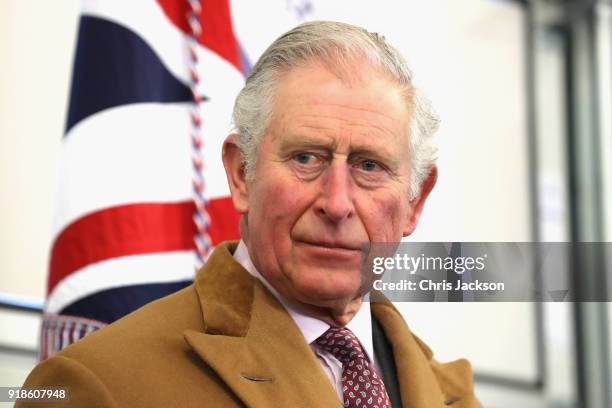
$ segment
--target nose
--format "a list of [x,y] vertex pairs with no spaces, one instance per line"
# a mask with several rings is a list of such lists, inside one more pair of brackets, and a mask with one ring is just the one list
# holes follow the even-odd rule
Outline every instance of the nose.
[[354,212],[354,188],[350,174],[350,170],[345,163],[334,163],[327,169],[325,174],[321,181],[322,185],[320,194],[315,204],[317,213],[333,222],[339,222],[352,216]]

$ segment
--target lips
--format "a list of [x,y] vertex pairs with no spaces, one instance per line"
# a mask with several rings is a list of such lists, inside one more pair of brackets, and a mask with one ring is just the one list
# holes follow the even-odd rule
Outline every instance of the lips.
[[311,240],[303,239],[301,240],[296,240],[297,243],[305,244],[306,245],[324,248],[336,250],[355,251],[361,251],[362,247],[360,244],[349,243],[340,241],[322,240]]

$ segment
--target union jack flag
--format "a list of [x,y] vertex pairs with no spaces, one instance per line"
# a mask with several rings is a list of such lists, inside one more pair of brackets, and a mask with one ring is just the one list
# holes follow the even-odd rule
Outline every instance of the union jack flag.
[[251,65],[234,32],[229,0],[200,1],[174,0],[84,0],[82,5],[66,129],[62,144],[54,232],[41,337],[40,358],[45,359],[69,344],[155,299],[191,284],[194,274],[214,245],[223,240],[238,238],[238,216],[231,203],[221,160],[221,144],[230,129],[231,108]]

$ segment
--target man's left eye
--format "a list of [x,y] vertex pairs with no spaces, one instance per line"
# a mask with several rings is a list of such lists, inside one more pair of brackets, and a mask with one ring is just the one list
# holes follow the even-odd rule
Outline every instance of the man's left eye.
[[372,172],[381,169],[381,167],[377,162],[369,160],[365,160],[359,163],[359,167],[363,170],[368,172]]

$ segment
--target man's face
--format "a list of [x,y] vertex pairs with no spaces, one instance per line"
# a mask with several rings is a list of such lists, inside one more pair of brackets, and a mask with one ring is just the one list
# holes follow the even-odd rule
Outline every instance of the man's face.
[[361,294],[361,247],[370,242],[396,242],[414,230],[421,207],[420,200],[409,201],[410,160],[409,153],[409,110],[397,85],[371,68],[363,68],[359,79],[347,85],[319,63],[290,70],[278,83],[271,122],[260,144],[253,182],[245,183],[242,192],[232,190],[235,206],[247,218],[242,233],[254,263],[262,275],[287,299],[321,307],[349,302]]

